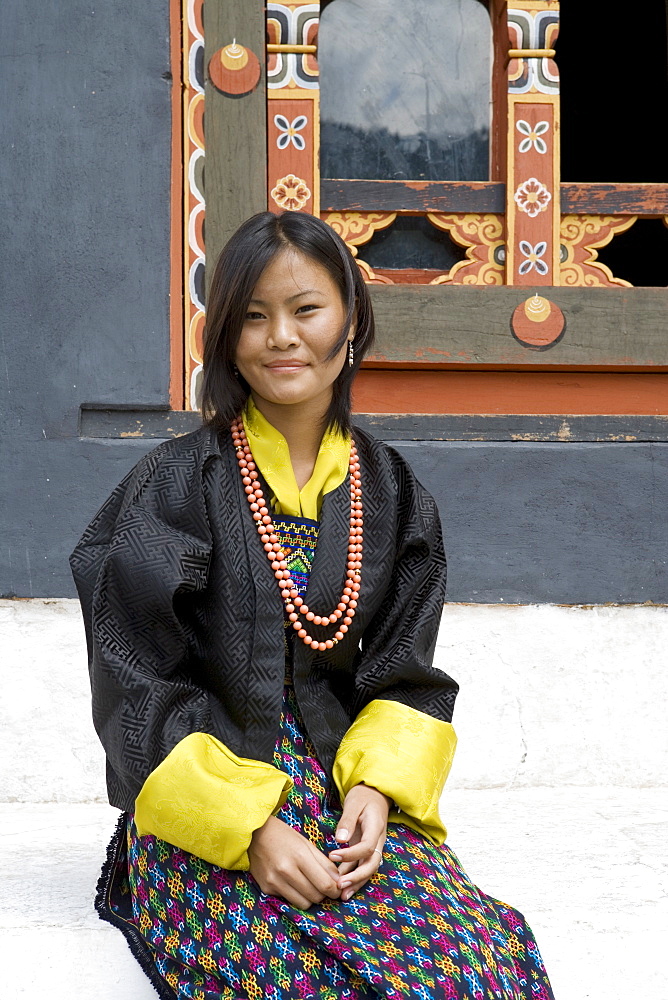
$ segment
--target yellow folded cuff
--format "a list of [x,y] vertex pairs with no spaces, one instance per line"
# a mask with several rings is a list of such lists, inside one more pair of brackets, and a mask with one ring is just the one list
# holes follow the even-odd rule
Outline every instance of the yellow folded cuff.
[[447,833],[439,814],[439,800],[453,760],[457,739],[452,725],[397,702],[377,699],[369,703],[357,717],[340,744],[333,767],[333,778],[342,800],[354,785],[363,784],[373,787],[392,799],[399,809],[390,811],[389,821],[404,823],[437,845],[445,841]]
[[190,735],[179,742],[157,768],[148,776],[136,801],[135,823],[139,836],[151,834],[225,869],[249,870],[248,849],[253,833],[284,805],[293,783],[288,775],[265,762],[238,757],[213,736],[199,732]]

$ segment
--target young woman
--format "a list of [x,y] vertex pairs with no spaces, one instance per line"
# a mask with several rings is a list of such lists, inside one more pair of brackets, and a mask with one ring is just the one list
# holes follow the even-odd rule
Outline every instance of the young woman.
[[445,560],[436,505],[398,453],[350,424],[350,384],[373,338],[372,312],[365,284],[346,246],[328,226],[308,214],[254,215],[232,237],[216,265],[209,297],[202,400],[203,428],[160,445],[137,464],[96,516],[71,557],[87,630],[95,725],[107,753],[109,801],[123,811],[100,882],[97,905],[102,917],[121,927],[161,997],[206,1000],[409,998],[419,1000],[548,1000],[553,996],[534,940],[521,915],[473,887],[447,845],[437,806],[457,742],[450,722],[458,684],[432,663],[445,589]]

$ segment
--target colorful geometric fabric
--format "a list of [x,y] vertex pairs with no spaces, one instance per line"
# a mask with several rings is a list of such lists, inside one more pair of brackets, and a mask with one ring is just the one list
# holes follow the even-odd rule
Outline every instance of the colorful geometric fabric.
[[[130,880],[135,921],[154,953],[157,969],[181,1000],[231,1000],[238,997],[275,1000],[359,1000],[381,996],[393,1000],[552,1000],[552,994],[534,939],[521,914],[478,891],[469,881],[449,847],[436,848],[405,827],[390,827],[380,870],[350,902],[329,901],[303,912],[276,898],[263,895],[249,874],[220,869],[153,837],[138,838],[131,823],[128,830]],[[332,850],[338,814],[327,806],[325,776],[302,729],[293,689],[287,686],[280,735],[273,763],[292,775],[295,785],[279,816],[324,851]]]
[[[129,881],[134,922],[150,950],[157,971],[179,1000],[378,1000],[554,1000],[534,938],[520,913],[480,892],[468,879],[448,846],[438,848],[403,825],[390,825],[379,872],[349,901],[329,900],[302,912],[281,899],[261,893],[250,873],[223,870],[154,837],[138,838],[130,816],[127,827]],[[335,847],[334,833],[340,813],[333,805],[327,780],[303,725],[293,688],[287,680],[274,765],[290,774],[295,784],[278,816],[326,853]],[[306,589],[311,532],[303,532],[300,521],[281,525],[282,540],[308,564],[300,584]]]
[[318,537],[319,522],[303,518],[286,518],[274,515],[273,522],[275,530],[281,541],[292,580],[294,581],[302,597],[305,593],[315,553]]

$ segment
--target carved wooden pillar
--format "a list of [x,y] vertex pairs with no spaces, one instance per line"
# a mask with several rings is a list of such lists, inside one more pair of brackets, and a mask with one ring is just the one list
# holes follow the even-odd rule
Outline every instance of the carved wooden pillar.
[[315,55],[319,16],[319,2],[267,3],[268,158],[267,181],[267,203],[270,211],[301,210],[319,216],[320,194],[319,155],[319,74]]
[[560,272],[559,78],[557,68],[553,58],[559,23],[559,3],[555,0],[512,0],[507,9],[507,24],[509,44],[507,77],[508,89],[507,172],[506,224],[507,228],[506,279],[509,285],[558,285]]

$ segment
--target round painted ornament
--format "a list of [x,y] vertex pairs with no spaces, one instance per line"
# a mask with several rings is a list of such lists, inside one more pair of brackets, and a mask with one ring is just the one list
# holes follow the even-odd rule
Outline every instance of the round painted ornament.
[[518,305],[512,315],[510,325],[511,331],[516,340],[523,346],[532,350],[546,350],[552,347],[563,337],[566,327],[566,320],[560,308],[546,298],[536,294]]
[[236,98],[244,96],[252,92],[259,82],[261,74],[260,62],[257,57],[252,51],[237,43],[235,38],[233,42],[215,52],[210,61],[208,69],[211,81],[216,89],[225,96]]

